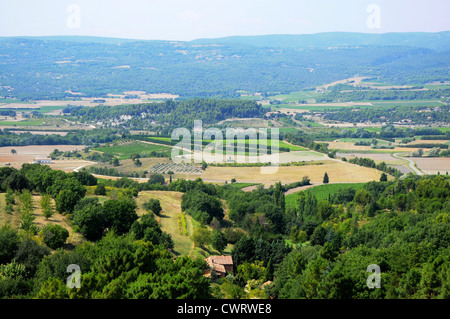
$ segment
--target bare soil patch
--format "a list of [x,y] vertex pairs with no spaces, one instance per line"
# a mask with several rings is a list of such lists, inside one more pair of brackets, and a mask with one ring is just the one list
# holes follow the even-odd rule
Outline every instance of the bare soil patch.
[[436,157],[438,158],[428,157],[411,157],[410,159],[414,161],[419,169],[426,174],[437,174],[438,172],[441,174],[445,174],[450,171],[450,158],[442,158]]
[[[19,168],[25,163],[31,163],[37,158],[48,157],[51,152],[55,149],[62,151],[68,151],[81,150],[86,147],[83,145],[32,145],[28,146],[14,146],[0,147],[0,166],[4,166],[5,164],[9,164],[14,167]],[[12,154],[10,150],[14,150],[18,153]]]
[[202,179],[206,181],[221,182],[229,181],[234,177],[238,182],[253,183],[275,183],[280,181],[285,184],[300,181],[303,176],[308,176],[312,183],[317,183],[322,182],[325,171],[329,176],[330,182],[366,182],[379,179],[381,173],[377,170],[339,161],[327,161],[321,165],[289,166],[280,166],[277,171],[272,174],[262,174],[262,168],[258,167],[208,167],[202,175]]

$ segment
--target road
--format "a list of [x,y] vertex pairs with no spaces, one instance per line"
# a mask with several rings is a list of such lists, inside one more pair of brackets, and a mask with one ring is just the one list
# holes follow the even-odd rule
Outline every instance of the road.
[[97,162],[86,162],[86,164],[84,164],[78,167],[73,170],[75,172],[77,172],[84,167],[91,165],[98,164]]
[[395,153],[397,154],[392,154],[392,156],[399,159],[408,161],[409,163],[409,167],[415,174],[419,175],[423,175],[423,171],[422,173],[415,165],[415,162],[410,159],[403,157],[399,156],[400,153]]

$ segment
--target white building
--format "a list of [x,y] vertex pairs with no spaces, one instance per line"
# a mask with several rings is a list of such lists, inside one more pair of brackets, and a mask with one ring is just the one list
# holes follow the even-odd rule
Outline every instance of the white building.
[[52,159],[50,158],[35,158],[34,162],[32,163],[46,164],[50,164],[52,163]]

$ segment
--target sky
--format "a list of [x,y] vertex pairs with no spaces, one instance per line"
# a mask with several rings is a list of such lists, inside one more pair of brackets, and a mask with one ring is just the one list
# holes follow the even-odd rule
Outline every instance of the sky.
[[0,0],[0,36],[36,36],[69,35],[97,36],[153,40],[172,40],[187,41],[200,38],[211,38],[241,35],[286,34],[307,34],[338,31],[343,32],[383,33],[394,32],[437,32],[450,30],[450,0],[444,0],[254,0]]

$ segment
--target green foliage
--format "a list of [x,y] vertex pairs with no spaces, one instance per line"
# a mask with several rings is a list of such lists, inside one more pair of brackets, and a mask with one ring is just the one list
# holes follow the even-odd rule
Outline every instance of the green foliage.
[[133,233],[136,239],[141,240],[148,241],[156,245],[161,245],[165,248],[169,250],[174,248],[174,243],[170,235],[162,231],[158,223],[155,219],[153,215],[149,214],[145,214],[140,217],[140,219],[135,221],[132,225],[130,229],[130,233]]
[[[381,117],[384,123],[388,122],[391,124],[407,119],[411,120],[414,124],[429,124],[435,122],[449,122],[448,111],[449,106],[443,105],[440,106],[439,110],[435,110],[431,109],[427,106],[405,105],[397,105],[393,107],[390,107],[358,108],[358,111],[338,110],[335,112],[329,112],[324,115],[325,120],[340,121],[355,123],[361,123],[366,122],[379,123]],[[448,94],[449,89],[444,90],[430,90],[430,95]],[[374,95],[381,95],[386,94],[401,95],[400,91],[388,92],[379,91],[373,92]],[[411,96],[407,99],[415,100],[416,91],[403,92]],[[338,97],[341,102],[346,98],[341,92]],[[374,97],[370,98],[370,97],[365,100],[374,100]]]
[[193,233],[192,235],[192,239],[196,247],[204,247],[210,244],[211,242],[211,232],[205,227],[199,227],[195,228]]
[[59,225],[55,224],[48,224],[42,228],[39,234],[43,241],[49,248],[54,249],[61,248],[64,244],[69,236],[69,234],[68,230]]
[[221,253],[223,252],[223,251],[226,247],[228,243],[226,236],[220,231],[216,229],[212,231],[214,232],[213,233],[211,239],[211,243],[212,247]]
[[41,200],[40,198],[39,203],[43,212],[44,217],[47,219],[49,219],[52,215],[53,217],[53,211],[51,201],[51,196],[47,194],[43,194],[41,197]]
[[[0,43],[2,53],[2,74],[5,74],[4,85],[16,88],[7,95],[26,100],[31,98],[48,99],[81,98],[66,91],[68,87],[77,88],[83,97],[101,97],[99,102],[110,93],[120,93],[127,91],[149,90],[147,83],[152,83],[152,92],[170,92],[184,96],[208,96],[237,97],[237,90],[253,92],[275,92],[288,93],[351,77],[355,74],[374,77],[383,82],[402,84],[420,84],[449,79],[445,69],[447,60],[444,52],[448,49],[446,33],[426,34],[400,34],[393,39],[388,35],[375,38],[368,35],[346,33],[339,36],[333,34],[333,43],[349,45],[350,49],[329,50],[331,34],[305,35],[278,35],[251,37],[215,39],[202,39],[191,42],[179,42],[187,54],[175,53],[173,41],[131,41],[117,46],[118,41],[69,41],[63,38],[48,39],[26,39],[4,38]],[[441,91],[434,95],[426,90],[416,90],[409,92],[386,90],[375,93],[368,89],[349,93],[339,92],[347,87],[338,86],[322,98],[331,101],[337,98],[348,101],[360,99],[414,99],[434,96],[438,98],[449,94]],[[44,70],[56,76],[45,81],[38,77]],[[101,58],[103,63],[92,63],[93,58]],[[127,65],[131,68],[113,69],[119,65]],[[65,64],[54,63],[72,57]],[[10,56],[17,57],[12,64]],[[314,73],[308,68],[315,65]],[[32,52],[32,56],[26,56],[25,52]],[[154,57],[149,62],[148,55]],[[297,101],[305,97],[297,96]]]
[[0,264],[6,264],[11,262],[17,252],[20,241],[17,231],[13,229],[10,225],[6,224],[0,228]]
[[67,213],[69,214],[73,212],[73,209],[78,202],[81,198],[78,194],[71,191],[67,189],[62,189],[58,194],[55,199],[56,211],[61,214]]
[[78,231],[87,239],[93,241],[99,240],[102,237],[106,227],[106,214],[104,208],[99,204],[98,199],[90,198],[83,198],[76,206],[72,218],[72,224],[75,228]]
[[151,198],[151,199],[143,204],[144,209],[145,209],[152,212],[156,215],[159,216],[162,210],[162,208],[159,200]]
[[[0,135],[0,146],[12,146],[43,145],[78,145],[82,144],[87,145],[92,145],[96,143],[106,143],[111,142],[118,138],[115,134],[116,130],[104,129],[94,129],[92,130],[76,130],[68,132],[68,134],[63,136],[59,134],[40,135],[29,132],[26,132],[18,134],[10,131],[3,131]],[[25,164],[28,165],[40,165],[38,164]]]
[[217,198],[213,196],[206,193],[199,189],[188,190],[182,197],[181,209],[185,211],[195,219],[203,223],[209,224],[214,216],[217,220],[223,220],[224,214],[221,201]]
[[106,195],[106,189],[104,185],[97,185],[97,186],[94,191],[94,193],[95,195],[104,196]]
[[[118,118],[121,116],[133,116],[132,120],[124,122],[123,126],[138,128],[148,127],[150,122],[165,123],[172,127],[193,127],[193,120],[202,120],[204,124],[213,124],[228,118],[255,117],[262,117],[268,109],[260,105],[253,101],[233,100],[201,99],[197,98],[192,100],[178,101],[169,100],[159,103],[146,103],[130,105],[114,106],[99,106],[91,108],[83,108],[77,107],[70,109],[70,114],[77,117],[83,121],[103,121]],[[143,119],[140,114],[147,114]],[[150,147],[155,145],[146,145]]]
[[12,260],[12,262],[8,264],[0,264],[0,280],[8,278],[11,279],[25,278],[26,276],[26,267],[23,265],[18,263],[14,260]]
[[31,192],[25,188],[19,196],[20,204],[20,208],[22,212],[23,213],[28,214],[32,213],[33,209],[33,200]]
[[[286,257],[275,271],[275,281],[267,291],[267,296],[278,298],[354,298],[358,299],[399,298],[445,298],[448,294],[448,270],[450,258],[448,246],[450,228],[448,214],[450,187],[448,180],[441,176],[419,177],[411,177],[393,182],[370,182],[356,192],[352,200],[345,199],[333,201],[335,211],[312,226],[310,236],[310,246],[299,247]],[[369,289],[365,283],[369,274],[366,270],[370,264],[378,264],[381,269],[381,289]],[[318,206],[330,207],[330,203],[321,201]],[[338,205],[345,205],[345,210],[340,210]],[[295,257],[302,262],[292,263]],[[292,237],[299,229],[293,228]]]
[[122,234],[126,233],[130,230],[131,226],[138,218],[138,216],[135,210],[136,208],[136,203],[131,199],[124,198],[120,199],[114,199],[108,200],[103,204],[103,208],[106,214],[106,224],[108,228],[109,228],[118,234]]
[[330,183],[329,182],[329,178],[327,172],[325,172],[323,179],[323,183],[326,184]]
[[392,175],[396,177],[401,177],[399,176],[404,175],[401,172],[396,169],[389,166],[384,162],[378,163],[380,164],[375,164],[374,160],[367,158],[363,158],[355,157],[348,160],[349,163],[355,164],[366,167],[374,168]]
[[165,182],[165,180],[164,175],[155,173],[156,174],[151,174],[147,183],[150,185],[157,184],[161,184],[162,186]]
[[29,237],[24,237],[18,245],[16,253],[14,258],[17,263],[23,264],[26,268],[28,276],[34,276],[35,272],[36,272],[37,266],[44,257],[50,254],[50,250],[48,247],[41,245],[35,240]]

